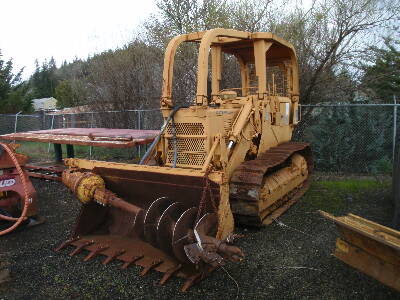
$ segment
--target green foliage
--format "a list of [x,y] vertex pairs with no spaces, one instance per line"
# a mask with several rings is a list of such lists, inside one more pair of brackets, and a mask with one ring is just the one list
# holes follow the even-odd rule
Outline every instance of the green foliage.
[[392,175],[393,165],[392,160],[387,156],[385,156],[371,163],[370,166],[371,174],[375,175],[379,175],[382,174],[391,176]]
[[367,173],[386,174],[390,171],[391,167],[388,161],[392,154],[392,147],[393,113],[391,109],[387,109],[368,107],[329,107],[314,109],[310,118],[306,123],[306,128],[301,139],[311,142],[313,149],[315,160],[316,169],[321,171],[359,173],[357,174]]
[[1,109],[0,108],[1,113],[16,113],[20,111],[27,113],[33,112],[33,108],[31,99],[31,95],[29,93],[29,87],[25,82],[13,88],[10,92]]
[[350,201],[355,199],[362,198],[365,194],[378,192],[383,190],[387,190],[390,186],[390,182],[386,181],[379,182],[368,178],[348,178],[345,180],[332,179],[328,180],[314,181],[309,190],[302,199],[303,202],[313,210],[318,209],[334,214],[340,214],[347,210]]
[[400,45],[400,40],[394,41],[390,39],[386,39],[384,48],[371,47],[372,60],[372,64],[362,66],[365,72],[362,81],[365,92],[374,98],[381,99],[386,102],[391,102],[393,98],[393,95],[400,95],[400,52],[398,48]]
[[15,113],[21,111],[28,112],[32,109],[32,105],[27,97],[28,93],[28,89],[27,85],[21,82],[21,76],[23,69],[19,70],[15,75],[13,72],[13,65],[12,60],[4,61],[2,58],[1,49],[0,51],[0,113]]
[[[74,82],[70,80],[64,80],[60,81],[55,89],[55,97],[57,100],[57,107],[61,109],[61,108],[72,107],[80,105],[79,97],[78,90],[75,86],[74,88]],[[75,85],[79,84],[79,82],[75,82]]]
[[[363,37],[370,37],[380,26],[385,26],[398,15],[398,5],[388,0],[333,0],[315,1],[311,7],[306,9],[299,1],[251,0],[156,0],[157,11],[143,23],[144,32],[131,42],[115,50],[109,50],[85,59],[77,59],[71,63],[64,62],[58,69],[53,58],[40,64],[36,61],[36,70],[29,80],[29,88],[24,98],[33,98],[54,97],[59,101],[58,108],[89,104],[101,109],[126,109],[150,107],[157,107],[162,84],[163,52],[168,41],[175,35],[221,27],[253,32],[260,31],[271,31],[292,43],[296,49],[300,70],[300,101],[305,104],[327,102],[351,102],[356,94],[358,87],[358,79],[349,65],[354,65],[356,61],[365,59],[364,51],[370,47],[371,39]],[[193,100],[196,82],[197,48],[192,45],[179,46],[175,60],[173,92],[176,103],[187,102]],[[370,78],[374,74],[383,74],[387,76],[388,72],[398,65],[398,52],[393,41],[384,51],[374,48],[368,52],[376,55],[377,59],[366,68],[366,78]],[[225,57],[221,85],[225,87],[237,87],[240,77],[236,76],[238,68],[236,58],[229,59]],[[398,71],[394,72],[387,81],[370,81],[368,88],[383,96],[385,90],[389,94],[394,93],[394,86],[398,86]],[[0,101],[4,93],[8,94],[10,90],[10,78],[0,73],[0,93]],[[0,70],[9,75],[11,62],[1,62]],[[14,104],[12,110],[17,106],[17,98],[22,96],[21,92],[13,94]],[[18,74],[12,78],[18,81]]]
[[56,71],[57,69],[55,61],[52,57],[48,62],[45,60],[40,67],[38,61],[36,61],[36,68],[34,73],[30,79],[30,83],[33,90],[32,96],[35,98],[41,98],[54,97],[55,93],[55,89],[57,85],[59,79],[57,78]]
[[4,101],[8,96],[9,93],[14,85],[19,83],[22,71],[21,69],[17,74],[13,74],[12,70],[13,68],[13,64],[11,59],[5,62],[2,58],[1,49],[0,51],[0,101]]

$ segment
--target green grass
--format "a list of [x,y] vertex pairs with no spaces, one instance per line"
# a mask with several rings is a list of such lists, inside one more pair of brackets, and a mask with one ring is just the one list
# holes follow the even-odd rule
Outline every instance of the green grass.
[[385,187],[387,188],[388,182],[384,182],[382,183],[375,180],[369,179],[345,179],[347,180],[331,181],[320,181],[319,184],[328,189],[336,190],[337,192],[354,193]]
[[[90,147],[86,146],[74,145],[74,153],[76,158],[81,158],[112,161],[136,162],[138,161],[136,148],[121,149],[117,149],[100,147],[92,147],[92,155],[90,158]],[[54,151],[53,144],[50,144],[50,148],[48,143],[30,142],[17,142],[21,145],[18,149],[18,152],[25,154],[29,156],[31,162],[46,161],[50,161],[54,160]],[[67,157],[66,156],[66,146],[62,144],[63,158]],[[144,145],[141,148],[142,156],[144,152]]]
[[322,180],[313,182],[309,190],[302,199],[312,210],[319,209],[330,213],[335,214],[345,211],[353,203],[358,201],[368,193],[372,194],[383,190],[387,191],[390,186],[390,182],[388,180],[381,182],[368,178],[353,179],[340,180],[342,179],[334,180]]

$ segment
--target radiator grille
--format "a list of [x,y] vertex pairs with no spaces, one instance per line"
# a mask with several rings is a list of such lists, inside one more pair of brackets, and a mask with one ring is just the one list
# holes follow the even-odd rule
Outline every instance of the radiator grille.
[[[185,151],[196,152],[204,152],[206,151],[205,146],[205,139],[201,138],[176,138],[177,150],[179,152]],[[174,142],[173,138],[169,138],[168,141],[168,150],[174,150]]]
[[[204,132],[204,127],[202,123],[175,123],[175,128],[177,136],[178,135],[204,135],[205,131]],[[167,133],[171,135],[173,134],[172,127],[171,123],[169,123],[167,127]]]
[[[182,152],[178,152],[177,159],[177,165],[194,166],[201,166],[205,163],[206,153],[200,153]],[[168,151],[167,154],[167,164],[172,164],[174,159],[174,152],[172,151]]]

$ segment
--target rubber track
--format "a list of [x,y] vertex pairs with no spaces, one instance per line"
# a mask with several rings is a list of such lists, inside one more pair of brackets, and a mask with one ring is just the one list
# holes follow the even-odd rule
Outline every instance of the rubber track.
[[[231,178],[230,189],[230,197],[232,204],[236,201],[247,202],[251,205],[255,205],[259,200],[259,197],[263,182],[264,176],[277,169],[291,157],[295,153],[299,153],[306,159],[308,167],[308,177],[303,184],[303,188],[298,189],[296,193],[297,194],[301,193],[301,195],[294,195],[285,201],[282,206],[289,206],[294,203],[293,198],[297,200],[305,191],[309,185],[309,180],[313,167],[313,160],[310,146],[308,143],[286,142],[270,149],[253,160],[243,162],[234,172]],[[247,225],[254,225],[258,226],[262,225],[259,215],[242,215],[238,212],[233,211],[234,214],[240,215],[240,223],[243,223]],[[276,209],[279,210],[280,206]]]

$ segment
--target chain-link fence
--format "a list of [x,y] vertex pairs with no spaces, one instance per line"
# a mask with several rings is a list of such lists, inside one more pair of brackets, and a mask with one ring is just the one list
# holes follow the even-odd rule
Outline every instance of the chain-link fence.
[[[397,104],[347,104],[345,105],[301,105],[302,120],[294,133],[294,140],[311,142],[313,148],[316,170],[326,172],[369,174],[391,173],[396,132],[400,130],[397,123]],[[43,113],[31,115],[0,115],[0,134],[33,130],[79,127],[84,128],[119,128],[142,129],[160,129],[163,121],[160,109],[151,109],[149,110],[139,110],[77,113],[70,114],[48,113]],[[141,154],[140,149],[135,154]]]
[[55,113],[39,113],[30,115],[22,114],[10,115],[12,114],[4,114],[0,115],[0,134],[38,130],[65,128],[112,128],[135,129],[149,129],[158,130],[162,125],[163,121],[161,113],[159,109],[151,109],[147,110],[110,111],[102,112],[88,112],[63,114]]
[[[156,130],[161,128],[163,120],[159,109],[155,109],[151,110],[139,110],[117,111],[95,112],[91,112],[67,114],[43,114],[43,129],[72,128],[70,127],[87,128],[112,128],[135,129],[151,129]],[[17,125],[19,131],[19,124],[18,126]]]
[[317,171],[362,174],[390,174],[392,167],[397,128],[397,104],[349,104],[345,105],[302,105],[302,121],[295,131],[294,140],[306,141],[311,143],[314,155],[315,168]]

